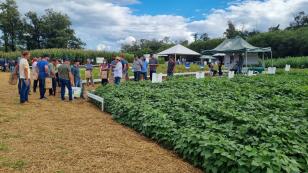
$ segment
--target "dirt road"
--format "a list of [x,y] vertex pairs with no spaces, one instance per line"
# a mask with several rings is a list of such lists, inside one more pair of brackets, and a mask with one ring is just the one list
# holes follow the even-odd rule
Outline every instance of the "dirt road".
[[187,172],[198,172],[200,171],[177,157],[177,156],[131,130],[131,129],[124,127],[113,121],[109,115],[101,112],[97,107],[83,100],[76,100],[72,103],[60,101],[59,96],[55,97],[48,97],[48,100],[39,100],[38,93],[33,93],[30,97],[30,103],[23,105],[19,105],[19,98],[17,92],[17,86],[12,86],[8,85],[8,74],[0,72],[0,172],[33,172],[37,173],[42,172],[58,173],[67,172],[134,172],[174,172],[178,173]]

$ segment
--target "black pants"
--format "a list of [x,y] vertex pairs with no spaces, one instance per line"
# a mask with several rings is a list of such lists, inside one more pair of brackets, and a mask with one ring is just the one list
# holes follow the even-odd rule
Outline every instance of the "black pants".
[[108,84],[108,79],[102,79],[101,82],[102,85],[104,86]]
[[38,80],[34,80],[33,85],[33,92],[36,92],[37,87],[38,83]]
[[153,73],[156,73],[156,71],[150,71],[150,78],[151,82],[152,80]]
[[43,99],[45,96],[46,89],[45,88],[45,78],[41,78],[43,79],[39,79],[39,83],[40,93],[40,99]]
[[54,95],[55,96],[56,95],[56,91],[57,83],[56,78],[52,78],[52,87],[53,88],[49,89],[49,95]]

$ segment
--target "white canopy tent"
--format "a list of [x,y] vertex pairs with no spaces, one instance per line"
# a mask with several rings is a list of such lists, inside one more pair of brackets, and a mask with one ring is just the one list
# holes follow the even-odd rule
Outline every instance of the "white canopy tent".
[[177,45],[176,45],[166,50],[159,53],[157,54],[160,55],[175,55],[175,60],[177,56],[178,55],[183,55],[194,56],[198,56],[202,55],[198,53],[179,44]]

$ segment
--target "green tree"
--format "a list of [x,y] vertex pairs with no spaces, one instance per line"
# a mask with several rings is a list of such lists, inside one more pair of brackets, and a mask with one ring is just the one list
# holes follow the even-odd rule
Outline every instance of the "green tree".
[[46,14],[41,17],[42,23],[42,43],[44,48],[82,48],[85,44],[80,39],[75,36],[75,33],[73,29],[71,29],[71,22],[68,16],[59,12],[56,12],[51,9],[47,9],[49,10],[46,10]]
[[210,39],[207,33],[204,33],[200,35],[200,40],[204,41],[208,41]]
[[233,21],[228,21],[228,27],[224,33],[225,36],[230,39],[235,37],[239,35],[240,34],[238,30],[236,30],[235,25],[231,22]]
[[28,50],[39,49],[41,49],[43,45],[42,46],[43,38],[43,22],[41,18],[41,17],[38,16],[36,12],[29,11],[29,12],[25,14],[25,18],[23,19],[23,23],[24,29],[22,37],[24,42],[25,43]]
[[306,15],[304,11],[299,12],[294,18],[294,20],[291,24],[290,22],[290,27],[287,29],[296,29],[302,27],[308,26],[308,15]]
[[22,27],[22,23],[20,19],[20,14],[17,7],[15,0],[5,0],[4,2],[0,4],[0,29],[3,33],[2,39],[4,40],[4,48],[6,52],[10,50],[12,51],[16,51],[16,47],[17,47],[19,34]]

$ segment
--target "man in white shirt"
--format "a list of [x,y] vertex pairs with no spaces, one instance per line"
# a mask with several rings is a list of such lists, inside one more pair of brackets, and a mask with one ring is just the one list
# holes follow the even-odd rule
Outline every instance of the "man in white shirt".
[[37,58],[33,58],[32,65],[32,70],[33,84],[33,92],[35,93],[37,88],[38,82],[38,78],[37,65],[38,61],[37,63]]
[[28,102],[28,98],[30,87],[30,70],[28,60],[30,56],[30,52],[26,51],[25,50],[22,54],[22,58],[20,59],[19,66],[19,76],[21,84],[20,97],[20,103],[22,104],[26,102]]
[[120,85],[120,83],[122,76],[123,73],[122,72],[123,67],[121,62],[121,58],[119,57],[117,57],[116,60],[116,65],[114,69],[113,69],[114,71],[115,85]]

